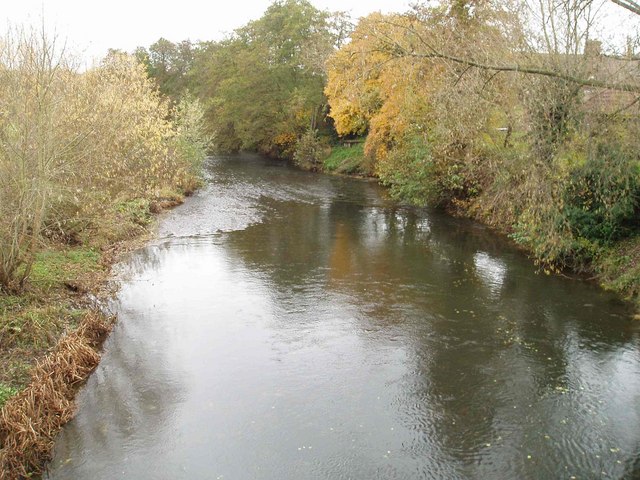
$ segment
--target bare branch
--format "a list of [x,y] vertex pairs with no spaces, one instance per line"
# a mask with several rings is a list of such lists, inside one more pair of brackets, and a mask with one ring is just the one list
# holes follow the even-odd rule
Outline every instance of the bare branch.
[[497,64],[478,61],[471,58],[465,58],[445,53],[437,49],[416,30],[410,26],[387,20],[384,24],[403,29],[416,38],[426,48],[427,52],[423,53],[410,50],[388,36],[382,38],[378,35],[378,39],[382,41],[383,46],[380,50],[397,58],[409,57],[414,58],[432,58],[444,60],[479,69],[498,72],[512,72],[542,76],[563,80],[578,86],[600,88],[626,92],[640,93],[640,84],[613,82],[567,74],[561,71],[542,68],[529,65],[515,64]]
[[612,2],[633,13],[637,15],[640,15],[640,3],[634,0],[611,0]]

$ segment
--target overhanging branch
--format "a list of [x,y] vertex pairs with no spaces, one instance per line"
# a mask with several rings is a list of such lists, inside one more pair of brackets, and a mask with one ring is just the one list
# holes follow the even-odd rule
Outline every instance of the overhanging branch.
[[541,68],[522,65],[517,64],[513,65],[497,65],[481,63],[473,60],[458,57],[435,51],[423,54],[419,53],[409,52],[397,48],[389,53],[397,57],[430,58],[437,58],[468,66],[490,71],[501,72],[512,72],[542,76],[560,79],[581,86],[607,89],[628,92],[640,93],[640,84],[617,83],[604,81],[593,79],[586,79],[555,71]]
[[[376,35],[383,45],[382,49],[393,57],[402,58],[410,57],[417,58],[431,58],[440,59],[464,65],[470,68],[475,68],[495,72],[511,72],[548,77],[566,81],[580,87],[592,87],[624,92],[640,93],[640,83],[631,83],[615,82],[581,77],[555,70],[528,65],[514,64],[493,64],[447,54],[442,52],[424,38],[416,29],[409,25],[390,20],[380,22],[392,27],[402,29],[419,41],[426,53],[418,52],[401,44],[398,40],[392,39],[390,35]],[[640,3],[636,0],[610,0],[631,11],[640,15]]]

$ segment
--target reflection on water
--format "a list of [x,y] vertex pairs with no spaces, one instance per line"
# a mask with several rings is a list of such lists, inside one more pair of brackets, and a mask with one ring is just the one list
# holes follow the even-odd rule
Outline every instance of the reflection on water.
[[498,293],[502,286],[504,281],[507,268],[505,263],[499,259],[493,258],[485,252],[478,252],[473,256],[475,268],[489,290],[493,293]]
[[59,437],[49,479],[137,478],[374,479],[403,478],[631,478],[640,471],[640,326],[630,321],[625,305],[591,285],[537,274],[529,261],[500,239],[476,224],[390,203],[375,184],[303,173],[257,157],[217,158],[210,163],[210,186],[167,216],[160,230],[164,238],[136,253],[122,267],[122,286],[117,302],[120,322],[106,345],[105,358],[81,395],[79,413]]

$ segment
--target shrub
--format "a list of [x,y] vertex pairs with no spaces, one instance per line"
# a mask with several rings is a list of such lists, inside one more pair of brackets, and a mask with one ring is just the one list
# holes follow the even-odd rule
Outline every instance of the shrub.
[[640,172],[638,160],[625,151],[618,145],[603,142],[596,147],[583,166],[573,172],[564,194],[564,214],[575,236],[600,243],[605,245],[629,236],[640,228]]
[[71,243],[80,243],[84,231],[104,222],[105,213],[113,210],[115,205],[135,200],[144,203],[177,190],[190,191],[195,188],[206,146],[202,136],[202,105],[188,96],[171,112],[168,100],[160,96],[142,65],[128,54],[112,53],[97,67],[83,73],[77,72],[57,50],[54,42],[34,33],[12,32],[0,41],[0,290],[20,289],[28,277],[44,234]]
[[204,117],[204,107],[197,98],[188,93],[183,96],[173,112],[173,116],[175,128],[175,152],[181,160],[183,165],[182,178],[177,179],[180,186],[187,192],[194,190],[200,177],[203,161],[207,153],[211,139],[205,134]]
[[430,146],[426,139],[416,135],[407,136],[404,142],[388,154],[384,161],[379,161],[377,165],[377,173],[382,183],[390,187],[390,191],[393,197],[409,201],[416,204],[437,203],[442,199],[436,164],[433,158]]
[[306,170],[319,170],[321,163],[321,158],[323,150],[323,147],[316,130],[309,129],[306,133],[301,136],[296,145],[295,151],[293,155],[294,162],[300,167]]

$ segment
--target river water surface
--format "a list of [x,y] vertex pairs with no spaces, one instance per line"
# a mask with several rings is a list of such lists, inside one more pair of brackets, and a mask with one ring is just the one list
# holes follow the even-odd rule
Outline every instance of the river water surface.
[[104,359],[79,396],[79,412],[59,436],[47,479],[477,479],[636,478],[640,473],[640,322],[631,321],[629,308],[591,284],[538,274],[529,259],[480,225],[419,209],[400,207],[385,199],[383,190],[369,182],[304,173],[258,156],[210,158],[207,186],[163,219],[156,242],[132,254],[120,267],[121,288],[113,306],[120,320],[105,346]]

